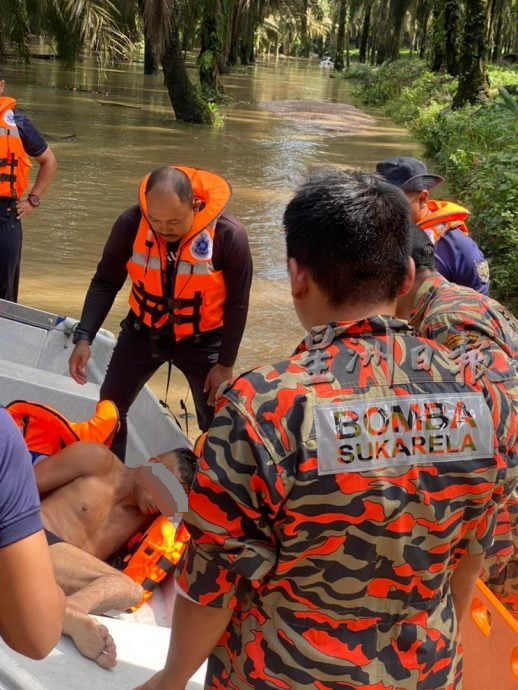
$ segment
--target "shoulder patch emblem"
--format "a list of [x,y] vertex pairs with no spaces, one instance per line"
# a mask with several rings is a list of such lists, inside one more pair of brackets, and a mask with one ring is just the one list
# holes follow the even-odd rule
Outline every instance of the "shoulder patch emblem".
[[487,283],[489,282],[489,266],[487,260],[483,260],[478,262],[475,262],[475,266],[479,277],[482,282]]
[[204,230],[194,241],[191,246],[190,252],[192,256],[196,259],[203,260],[207,260],[211,259],[212,255],[212,249],[213,247],[211,238],[209,234]]
[[14,114],[13,110],[9,109],[10,110],[5,111],[3,118],[5,124],[9,127],[14,127],[15,125],[15,121]]

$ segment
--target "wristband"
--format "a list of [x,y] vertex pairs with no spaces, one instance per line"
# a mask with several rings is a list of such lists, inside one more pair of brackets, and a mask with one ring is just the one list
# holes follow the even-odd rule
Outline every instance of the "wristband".
[[83,330],[78,328],[76,328],[73,333],[72,338],[72,344],[76,344],[81,341],[84,341],[91,345],[93,339],[90,334]]

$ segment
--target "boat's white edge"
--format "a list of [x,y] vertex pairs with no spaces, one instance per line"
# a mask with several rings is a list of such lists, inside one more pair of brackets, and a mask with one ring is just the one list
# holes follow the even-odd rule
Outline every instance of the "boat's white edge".
[[[96,616],[99,621],[108,627],[117,647],[118,662],[115,668],[110,670],[103,669],[94,662],[82,656],[69,638],[63,637],[45,660],[38,661],[29,659],[9,649],[4,643],[0,641],[0,690],[98,690],[129,690],[142,683],[163,667],[167,653],[170,632],[169,628],[163,628]],[[186,690],[203,690],[206,667],[205,663],[192,677]]]

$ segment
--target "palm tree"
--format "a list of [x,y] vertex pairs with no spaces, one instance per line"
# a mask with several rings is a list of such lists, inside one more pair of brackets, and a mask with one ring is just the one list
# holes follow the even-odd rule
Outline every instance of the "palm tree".
[[109,0],[48,0],[0,0],[0,15],[2,19],[2,30],[0,34],[0,55],[5,56],[8,45],[14,47],[18,55],[28,62],[30,58],[29,39],[31,33],[40,33],[56,44],[58,55],[69,64],[73,63],[82,49],[87,49],[97,54],[102,61],[126,55],[131,43],[128,37],[119,29],[120,14],[115,4]]
[[213,120],[212,112],[197,90],[190,81],[183,57],[179,28],[179,0],[144,0],[143,14],[145,22],[149,28],[149,35],[154,37],[155,43],[155,53],[159,58],[163,70],[165,82],[171,103],[177,119],[185,122],[201,124],[211,124]]

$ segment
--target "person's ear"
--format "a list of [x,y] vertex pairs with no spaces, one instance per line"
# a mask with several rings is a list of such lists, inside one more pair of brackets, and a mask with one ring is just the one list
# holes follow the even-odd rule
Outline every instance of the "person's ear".
[[407,272],[403,283],[398,292],[398,297],[401,297],[409,293],[413,286],[416,274],[416,270],[414,261],[412,257],[408,257]]
[[418,197],[419,203],[421,207],[426,206],[429,198],[429,190],[425,189],[420,192]]
[[299,264],[295,258],[290,258],[288,261],[288,266],[290,278],[291,292],[293,299],[300,299],[307,293],[308,287],[308,283],[307,270]]
[[153,456],[149,458],[147,462],[152,463],[160,463],[161,461],[159,457],[157,456]]

